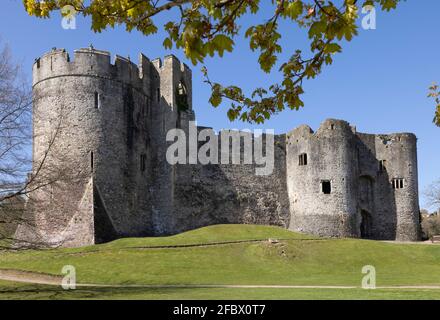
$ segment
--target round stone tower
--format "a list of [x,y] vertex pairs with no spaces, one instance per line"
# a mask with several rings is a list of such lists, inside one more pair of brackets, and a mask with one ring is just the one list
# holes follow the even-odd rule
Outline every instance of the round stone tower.
[[150,206],[148,193],[151,173],[150,148],[151,133],[150,129],[152,104],[157,105],[151,98],[151,80],[150,73],[153,67],[147,58],[141,55],[139,66],[124,58],[116,56],[115,63],[110,62],[110,53],[89,48],[75,51],[73,62],[65,50],[54,50],[37,59],[33,67],[34,120],[33,171],[35,185],[49,183],[32,196],[32,205],[37,232],[44,242],[56,245],[73,246],[107,241],[125,235],[143,235],[151,233]]
[[380,135],[376,135],[376,157],[383,163],[382,170],[387,175],[389,182],[388,187],[393,196],[396,215],[396,227],[395,236],[396,240],[405,241],[416,241],[420,239],[420,225],[418,193],[417,143],[417,139],[415,135],[410,133],[398,133],[400,134]]
[[309,126],[302,126],[289,133],[287,139],[287,183],[291,214],[290,229],[323,236],[338,237],[357,237],[369,239],[413,241],[419,240],[419,216],[416,136],[412,134],[405,133],[378,135],[359,133],[345,121],[329,119],[323,122],[315,134]]
[[302,126],[290,132],[287,138],[287,183],[289,196],[291,215],[290,229],[323,236],[344,237],[357,236],[356,221],[356,201],[352,191],[357,187],[356,172],[356,154],[355,141],[352,129],[347,122],[329,119],[323,122],[315,134],[309,126]]

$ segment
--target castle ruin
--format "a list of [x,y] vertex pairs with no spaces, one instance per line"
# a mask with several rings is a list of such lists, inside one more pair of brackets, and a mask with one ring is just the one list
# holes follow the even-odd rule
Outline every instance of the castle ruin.
[[[309,126],[301,126],[288,133],[275,136],[275,161],[272,175],[255,176],[255,164],[181,164],[169,165],[164,157],[169,144],[166,140],[167,131],[174,128],[188,129],[188,123],[195,119],[192,104],[192,71],[172,55],[151,61],[142,54],[138,65],[117,55],[113,63],[108,52],[89,48],[76,50],[72,61],[65,50],[55,49],[36,60],[33,69],[34,118],[33,171],[31,177],[44,177],[53,181],[30,194],[26,216],[32,223],[20,225],[16,233],[16,239],[45,243],[51,246],[75,247],[100,243],[123,237],[155,236],[168,235],[208,225],[238,223],[275,225],[302,232],[329,237],[353,237],[370,239],[415,241],[419,239],[419,216],[416,136],[409,133],[377,135],[359,133],[345,121],[328,119],[314,133]],[[45,166],[37,166],[44,160]]]

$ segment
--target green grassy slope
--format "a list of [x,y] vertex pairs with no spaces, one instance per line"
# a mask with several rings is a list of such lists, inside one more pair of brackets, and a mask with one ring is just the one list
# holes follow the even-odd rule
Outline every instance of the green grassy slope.
[[114,248],[131,247],[154,246],[160,246],[187,245],[205,243],[252,240],[258,240],[271,238],[284,239],[315,239],[311,236],[297,233],[278,227],[255,225],[215,225],[186,232],[172,236],[166,237],[138,238],[132,238],[122,239],[106,244],[99,246],[102,247]]
[[[411,285],[440,285],[440,246],[417,244],[399,244],[350,239],[319,239],[291,232],[280,228],[248,225],[219,225],[195,230],[171,237],[123,239],[111,243],[83,248],[0,253],[0,269],[16,269],[56,274],[60,274],[63,265],[72,265],[76,267],[78,282],[106,284],[216,284],[274,285],[339,285],[360,286],[363,275],[360,271],[364,265],[376,266],[378,286]],[[284,239],[275,245],[268,242],[250,242],[197,247],[163,248],[144,248],[154,246],[179,245],[261,239],[267,238]],[[209,291],[214,292],[231,292],[238,294],[246,289],[192,289],[192,293]],[[276,292],[286,295],[289,290],[257,290],[253,289],[246,292]]]

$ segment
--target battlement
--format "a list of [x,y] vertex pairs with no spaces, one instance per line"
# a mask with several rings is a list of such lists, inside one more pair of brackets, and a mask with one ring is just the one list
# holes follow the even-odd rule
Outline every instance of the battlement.
[[347,122],[342,120],[332,119],[328,119],[321,123],[320,127],[315,131],[311,127],[307,125],[302,125],[294,129],[287,134],[288,143],[294,143],[304,139],[317,139],[335,136],[335,135],[349,137],[355,134],[356,129]]
[[119,81],[123,83],[144,91],[149,92],[152,68],[156,68],[161,73],[164,71],[174,72],[176,64],[181,71],[191,75],[191,71],[187,65],[179,61],[175,56],[171,55],[164,58],[164,64],[159,58],[151,61],[143,54],[139,55],[138,65],[129,58],[116,55],[113,62],[109,52],[95,49],[92,47],[87,48],[82,48],[74,51],[73,60],[65,49],[54,49],[35,60],[33,67],[33,86],[48,79],[66,76],[93,76],[115,81]]
[[318,130],[316,131],[315,135],[320,136],[328,136],[337,133],[349,135],[354,134],[355,130],[347,121],[334,119],[326,119],[320,126]]
[[287,135],[288,140],[292,143],[300,138],[307,139],[311,138],[330,137],[335,134],[341,134],[348,136],[357,135],[360,139],[364,139],[367,137],[375,137],[382,140],[384,144],[390,144],[394,142],[413,143],[417,141],[416,136],[412,133],[402,132],[404,133],[377,134],[361,133],[356,131],[356,127],[352,126],[347,121],[335,119],[326,119],[315,132],[309,125],[302,125],[290,131]]
[[169,67],[178,67],[182,73],[187,73],[191,74],[192,72],[188,65],[187,65],[179,60],[175,55],[171,54],[166,56],[165,55],[164,60],[160,58],[153,59],[151,62],[158,72],[161,72]]

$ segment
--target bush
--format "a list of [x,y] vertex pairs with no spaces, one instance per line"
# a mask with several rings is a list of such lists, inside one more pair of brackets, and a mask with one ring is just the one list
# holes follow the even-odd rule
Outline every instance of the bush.
[[440,216],[436,214],[437,215],[432,215],[423,217],[422,220],[421,227],[422,225],[422,240],[426,240],[430,239],[433,235],[440,235]]
[[24,211],[25,201],[23,197],[13,197],[13,198],[1,201],[0,202],[0,241],[9,238],[13,237],[19,223],[23,216]]

